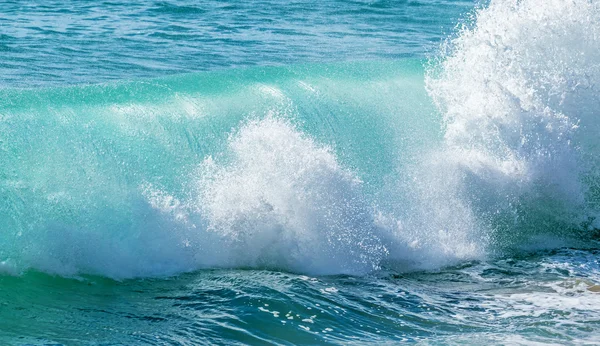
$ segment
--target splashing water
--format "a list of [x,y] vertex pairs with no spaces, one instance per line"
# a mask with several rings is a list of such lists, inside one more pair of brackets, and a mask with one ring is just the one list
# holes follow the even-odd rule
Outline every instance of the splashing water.
[[[444,54],[425,72],[413,61],[300,66],[292,68],[269,68],[166,78],[152,82],[49,89],[40,93],[6,88],[0,114],[4,210],[1,256],[3,272],[16,273],[29,268],[65,275],[93,273],[117,278],[166,275],[212,267],[266,267],[313,274],[365,274],[385,267],[400,271],[437,268],[521,248],[552,247],[589,239],[584,230],[598,228],[599,186],[597,148],[600,65],[600,9],[594,1],[554,1],[541,4],[530,1],[494,1],[476,12],[472,22],[447,43]],[[425,89],[439,109],[434,111]]]
[[588,1],[507,1],[499,0],[476,12],[472,26],[465,26],[454,40],[449,42],[439,63],[429,71],[426,82],[429,93],[444,115],[445,137],[443,153],[444,161],[462,176],[448,188],[466,195],[480,220],[493,230],[500,243],[523,241],[522,234],[543,233],[552,238],[573,235],[573,231],[583,228],[598,228],[598,164],[596,135],[599,129],[598,112],[600,101],[597,90],[600,80],[600,9],[599,3]]
[[341,167],[330,149],[317,146],[312,140],[281,120],[268,118],[261,121],[248,123],[228,142],[231,153],[230,163],[220,166],[209,157],[203,164],[203,178],[200,184],[202,213],[209,221],[208,231],[220,233],[233,241],[227,250],[239,258],[232,262],[242,266],[254,266],[258,264],[314,273],[364,273],[376,269],[386,250],[374,229],[371,211],[361,193],[361,182],[349,171]]
[[[416,59],[322,63],[323,51],[333,60],[361,47],[354,59],[397,58],[405,51],[423,51],[437,28],[469,1],[353,1],[268,3],[274,6],[209,1],[201,3],[168,0],[160,2],[72,4],[66,11],[57,2],[10,6],[0,48],[5,56],[6,84],[21,86],[49,85],[38,89],[0,88],[0,344],[264,344],[430,343],[435,344],[594,344],[599,338],[600,247],[596,238],[600,223],[600,120],[600,2],[591,0],[494,0],[476,9],[428,66]],[[291,63],[305,59],[313,64],[224,70],[97,85],[53,86],[60,84],[162,75],[168,71],[200,71],[211,67]],[[79,57],[75,67],[56,62],[64,53]],[[85,38],[87,49],[73,52]],[[407,44],[385,51],[394,41]],[[122,40],[107,43],[105,33]],[[212,27],[214,18],[231,18]],[[135,17],[129,29],[120,22]]]

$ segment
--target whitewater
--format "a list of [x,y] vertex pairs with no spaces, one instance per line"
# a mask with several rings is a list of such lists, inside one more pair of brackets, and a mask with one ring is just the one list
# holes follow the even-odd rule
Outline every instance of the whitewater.
[[[11,344],[189,344],[238,343],[313,344],[317,343],[532,344],[594,344],[600,319],[600,272],[598,239],[600,232],[600,120],[600,2],[588,0],[491,0],[455,18],[458,24],[427,57],[420,51],[380,57],[384,44],[378,36],[362,38],[373,45],[347,62],[318,45],[309,49],[286,42],[308,58],[255,64],[251,57],[269,57],[268,51],[240,50],[237,59],[250,65],[171,72],[168,59],[155,71],[144,62],[126,78],[115,78],[123,68],[107,59],[99,81],[76,83],[92,76],[73,66],[74,79],[64,84],[64,65],[29,85],[18,77],[23,68],[0,66],[0,71],[10,70],[0,91],[0,342]],[[413,6],[413,18],[433,3],[381,4],[348,4],[350,18],[363,18],[373,25],[403,6]],[[199,15],[216,10],[166,2],[147,9],[156,17]],[[348,49],[359,43],[322,35],[316,15],[313,36]],[[286,8],[294,19],[305,7]],[[314,58],[325,53],[335,57],[329,61]],[[314,10],[332,14],[328,4]],[[237,5],[231,4],[236,11],[251,11]],[[17,23],[10,37],[18,39]],[[149,60],[158,53],[149,48]]]

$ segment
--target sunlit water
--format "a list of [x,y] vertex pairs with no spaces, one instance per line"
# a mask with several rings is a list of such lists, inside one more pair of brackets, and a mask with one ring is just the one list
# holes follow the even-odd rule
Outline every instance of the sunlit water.
[[72,2],[4,2],[0,4],[0,288],[0,345],[68,345],[323,344],[407,343],[433,344],[592,344],[600,338],[600,271],[598,238],[600,199],[599,155],[600,3],[585,0],[503,1],[422,1],[230,2]]

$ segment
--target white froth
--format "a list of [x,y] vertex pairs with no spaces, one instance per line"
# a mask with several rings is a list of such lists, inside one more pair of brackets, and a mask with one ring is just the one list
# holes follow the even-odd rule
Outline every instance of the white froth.
[[386,251],[375,232],[370,210],[361,193],[361,183],[349,170],[342,168],[329,148],[319,145],[284,121],[269,117],[260,121],[251,121],[230,139],[228,156],[217,163],[212,157],[207,158],[202,166],[202,177],[199,187],[201,198],[201,212],[208,223],[208,231],[217,233],[229,240],[227,251],[232,262],[244,266],[272,266],[312,273],[363,273],[376,269],[380,259]]
[[600,99],[597,89],[600,81],[600,3],[584,0],[565,1],[559,0],[539,1],[496,0],[476,13],[474,25],[463,28],[457,37],[447,44],[445,54],[438,65],[430,70],[427,80],[428,91],[444,115],[445,131],[445,146],[441,151],[447,163],[441,167],[456,177],[449,177],[445,188],[474,208],[479,222],[496,214],[505,214],[505,220],[512,218],[513,227],[524,228],[527,221],[522,210],[528,210],[530,215],[544,215],[530,223],[538,223],[549,218],[561,222],[562,227],[578,227],[581,220],[592,220],[596,213],[585,200],[589,198],[587,187],[581,180],[598,174],[591,170],[598,162],[594,147],[589,144],[597,134]]

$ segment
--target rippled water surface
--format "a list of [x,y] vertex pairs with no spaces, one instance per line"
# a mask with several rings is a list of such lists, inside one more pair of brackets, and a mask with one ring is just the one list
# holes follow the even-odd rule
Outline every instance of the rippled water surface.
[[97,2],[75,1],[2,1],[0,8],[0,66],[1,84],[24,87],[53,84],[94,83],[108,80],[151,77],[159,75],[258,65],[277,65],[306,62],[420,57],[438,45],[445,33],[450,32],[460,16],[474,5],[472,1],[427,0],[410,1],[191,1],[103,1]]
[[216,270],[184,275],[176,278],[116,282],[98,277],[67,279],[32,272],[18,278],[1,277],[3,335],[1,339],[24,344],[50,342],[69,344],[122,344],[269,343],[295,344],[420,342],[450,345],[492,343],[504,344],[541,343],[595,343],[600,325],[600,296],[590,290],[591,281],[600,282],[600,267],[597,250],[561,250],[491,262],[472,262],[440,271],[406,274],[381,273],[377,276],[355,277],[346,276],[314,277],[281,272],[246,270]]

